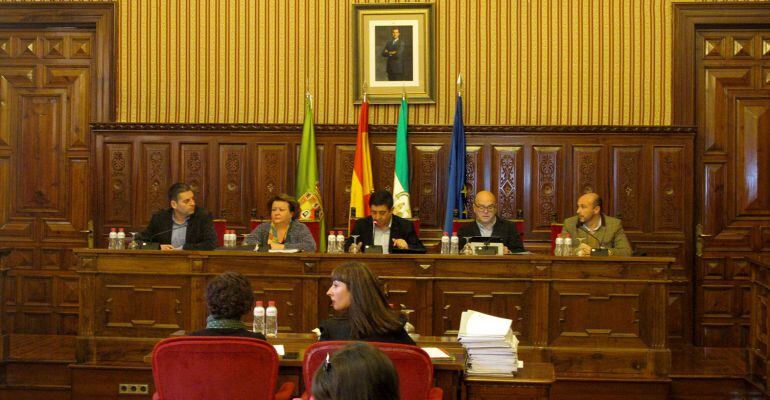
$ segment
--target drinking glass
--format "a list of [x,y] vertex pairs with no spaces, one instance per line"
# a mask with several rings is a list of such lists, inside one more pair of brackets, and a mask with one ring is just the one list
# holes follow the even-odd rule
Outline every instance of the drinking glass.
[[129,249],[138,249],[139,245],[136,239],[138,232],[129,232],[131,235],[131,241],[128,246]]
[[473,236],[468,236],[464,237],[465,241],[465,244],[463,248],[462,253],[465,255],[473,255],[473,248],[471,244],[470,240]]
[[351,246],[348,251],[352,254],[357,254],[360,252],[358,244],[357,239],[360,235],[356,235],[352,234],[350,235],[353,239]]

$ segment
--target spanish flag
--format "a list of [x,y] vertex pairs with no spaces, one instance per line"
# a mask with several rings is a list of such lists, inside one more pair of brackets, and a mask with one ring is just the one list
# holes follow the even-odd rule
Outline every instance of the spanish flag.
[[[350,191],[351,195],[350,200],[350,218],[370,216],[369,203],[369,198],[373,188],[373,182],[372,175],[368,133],[369,126],[368,121],[368,103],[366,100],[362,103],[359,120],[354,165]],[[353,214],[353,208],[355,208],[355,214]]]

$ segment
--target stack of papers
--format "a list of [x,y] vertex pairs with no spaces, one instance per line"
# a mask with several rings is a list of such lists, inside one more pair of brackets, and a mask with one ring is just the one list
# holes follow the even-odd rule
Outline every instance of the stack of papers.
[[467,373],[471,375],[513,375],[520,366],[517,355],[518,340],[513,334],[511,327],[512,320],[493,316],[471,310],[462,313],[458,338],[468,354],[468,366]]

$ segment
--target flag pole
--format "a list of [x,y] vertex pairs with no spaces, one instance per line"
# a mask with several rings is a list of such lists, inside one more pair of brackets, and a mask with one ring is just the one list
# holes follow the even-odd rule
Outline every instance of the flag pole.
[[460,98],[462,96],[463,84],[462,74],[460,73],[459,72],[458,77],[456,83],[457,90],[457,94]]
[[368,86],[368,82],[366,81],[364,81],[363,86],[363,102],[367,102],[367,96]]

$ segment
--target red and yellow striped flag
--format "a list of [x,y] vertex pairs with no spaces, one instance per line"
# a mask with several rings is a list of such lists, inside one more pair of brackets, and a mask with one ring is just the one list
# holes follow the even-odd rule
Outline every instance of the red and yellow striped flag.
[[[358,126],[357,141],[351,185],[350,210],[350,217],[365,217],[370,215],[369,204],[369,200],[370,194],[373,189],[373,182],[372,175],[368,133],[369,126],[368,121],[368,101],[363,101],[361,108],[359,122]],[[355,216],[351,211],[355,208]]]

